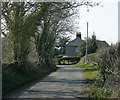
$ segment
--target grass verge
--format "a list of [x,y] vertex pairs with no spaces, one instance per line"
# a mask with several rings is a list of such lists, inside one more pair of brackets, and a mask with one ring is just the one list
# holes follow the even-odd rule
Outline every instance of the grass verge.
[[53,66],[45,67],[47,66],[41,67],[38,69],[36,70],[38,71],[32,71],[27,73],[21,74],[19,74],[15,72],[11,73],[7,73],[6,75],[6,73],[2,75],[2,92],[3,96],[10,92],[11,91],[21,86],[34,80],[40,78],[42,78],[47,75],[56,70],[57,68],[54,64]]
[[80,63],[80,62],[74,65],[75,66],[80,67],[84,70],[85,74],[85,76],[86,82],[90,82],[95,80],[97,77],[98,72],[98,68],[97,64],[93,63]]
[[75,65],[74,66],[80,67],[84,70],[85,74],[85,79],[86,81],[89,85],[89,94],[88,92],[89,97],[93,98],[95,100],[100,100],[102,98],[108,98],[112,95],[112,91],[103,91],[105,90],[101,87],[97,87],[95,84],[95,82],[98,80],[96,80],[98,76],[98,65],[95,63],[79,63],[81,62],[78,63]]

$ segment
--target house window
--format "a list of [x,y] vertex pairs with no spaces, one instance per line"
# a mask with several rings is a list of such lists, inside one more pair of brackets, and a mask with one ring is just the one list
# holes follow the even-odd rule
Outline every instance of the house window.
[[78,47],[77,48],[76,46],[75,51],[77,54],[79,50],[78,51]]

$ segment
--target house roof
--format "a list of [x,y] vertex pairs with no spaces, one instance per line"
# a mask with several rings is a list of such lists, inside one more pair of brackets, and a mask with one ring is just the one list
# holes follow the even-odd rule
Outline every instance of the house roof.
[[97,44],[101,46],[105,46],[109,47],[109,45],[106,41],[102,41],[98,40],[97,43]]
[[98,48],[98,50],[107,50],[105,49],[109,47],[109,45],[106,41],[102,41],[98,40],[97,42]]
[[80,44],[83,40],[79,37],[77,37],[77,38],[72,41],[71,41],[67,44],[65,45],[74,46],[79,46]]

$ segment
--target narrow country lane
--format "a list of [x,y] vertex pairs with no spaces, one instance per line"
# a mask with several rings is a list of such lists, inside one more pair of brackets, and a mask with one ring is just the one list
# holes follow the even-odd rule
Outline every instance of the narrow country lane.
[[15,91],[12,93],[8,94],[5,98],[76,98],[80,97],[82,84],[84,81],[84,74],[81,68],[71,66],[67,65],[61,65],[57,66],[60,67],[57,71],[52,73],[46,77],[41,80],[32,83],[27,86],[21,87],[22,88]]

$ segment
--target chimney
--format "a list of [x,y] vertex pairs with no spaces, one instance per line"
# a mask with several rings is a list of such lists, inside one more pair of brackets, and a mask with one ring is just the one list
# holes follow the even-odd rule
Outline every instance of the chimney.
[[81,32],[76,34],[76,38],[78,38],[78,36],[81,40]]

